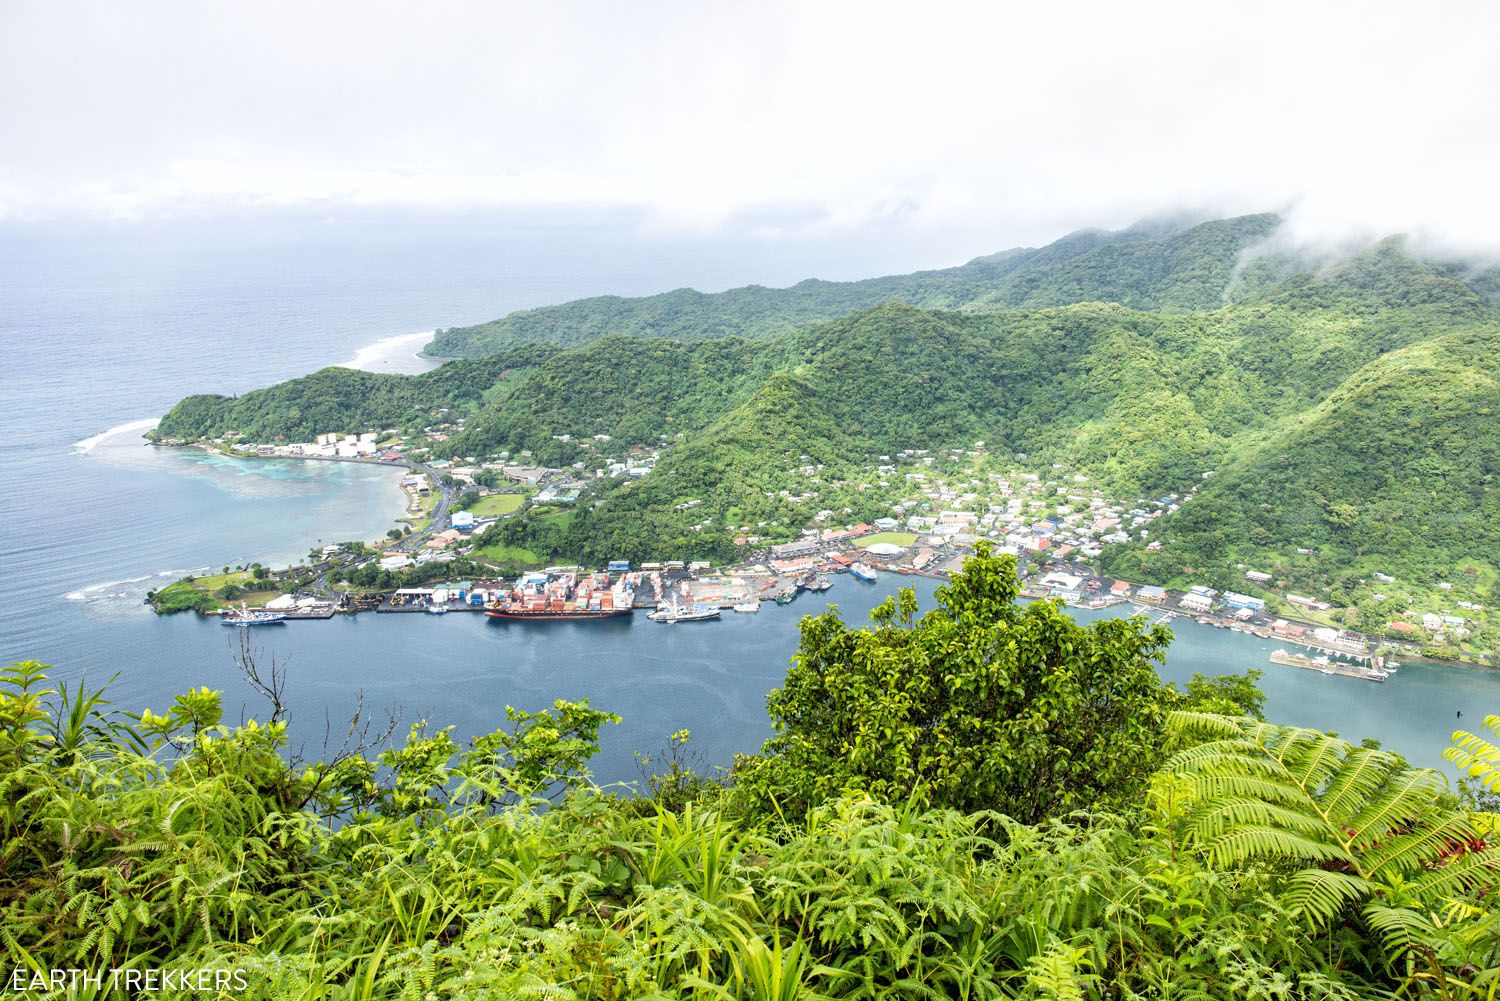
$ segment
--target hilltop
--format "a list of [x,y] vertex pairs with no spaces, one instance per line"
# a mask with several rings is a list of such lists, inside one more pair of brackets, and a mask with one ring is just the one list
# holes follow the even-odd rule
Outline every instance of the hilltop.
[[979,311],[1056,306],[1091,300],[1118,302],[1139,309],[1206,309],[1222,304],[1240,255],[1268,237],[1280,223],[1276,215],[1260,214],[1184,227],[1144,223],[1118,233],[1085,229],[1042,248],[1018,248],[978,258],[958,267],[849,282],[807,280],[785,289],[750,286],[709,294],[686,288],[642,298],[603,296],[514,313],[490,323],[440,330],[426,351],[442,357],[476,357],[521,343],[551,343],[576,346],[610,334],[689,341],[726,337],[766,338],[893,301],[934,309]]

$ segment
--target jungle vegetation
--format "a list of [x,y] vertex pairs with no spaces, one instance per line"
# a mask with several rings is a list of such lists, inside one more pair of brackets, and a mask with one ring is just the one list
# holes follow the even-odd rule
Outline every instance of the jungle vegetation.
[[[775,735],[726,773],[704,774],[678,753],[691,735],[678,733],[637,796],[594,784],[586,767],[612,714],[583,702],[510,709],[496,731],[461,742],[450,726],[374,724],[365,710],[315,759],[290,752],[284,676],[244,656],[245,677],[267,698],[264,716],[236,724],[225,719],[221,692],[193,689],[163,711],[124,715],[97,689],[48,682],[44,667],[27,661],[0,672],[0,936],[21,981],[52,968],[221,970],[238,998],[876,999],[1240,999],[1493,998],[1500,989],[1500,818],[1380,746],[1261,721],[1252,678],[1197,679],[1185,694],[1159,682],[1152,669],[1170,635],[1139,620],[1075,625],[1050,601],[1017,608],[1014,563],[981,551],[919,617],[909,592],[889,601],[859,630],[829,614],[807,619],[786,685],[769,697]],[[1448,759],[1470,779],[1500,789],[1500,716],[1456,736]],[[39,987],[34,997],[111,996]]]

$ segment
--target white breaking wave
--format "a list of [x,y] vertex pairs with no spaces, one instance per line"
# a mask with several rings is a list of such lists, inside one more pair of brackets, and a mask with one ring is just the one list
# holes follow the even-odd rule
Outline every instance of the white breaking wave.
[[109,438],[134,432],[138,435],[143,432],[156,426],[160,420],[160,416],[128,422],[109,429],[101,433],[81,440],[75,443],[73,447],[74,452],[78,454],[86,454],[102,442]]
[[212,566],[202,566],[197,568],[160,570],[153,574],[90,585],[63,595],[64,600],[75,601],[88,601],[105,596],[113,589],[122,588],[157,578],[169,578],[174,581],[188,575],[200,575],[211,570]]
[[339,367],[375,372],[414,374],[437,366],[441,361],[421,355],[421,350],[434,336],[435,330],[387,337],[359,349],[353,359],[340,363]]

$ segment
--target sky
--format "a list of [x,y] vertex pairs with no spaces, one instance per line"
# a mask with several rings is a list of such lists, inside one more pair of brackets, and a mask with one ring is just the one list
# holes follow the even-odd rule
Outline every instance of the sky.
[[142,221],[285,212],[521,213],[532,219],[623,218],[646,233],[749,236],[768,241],[873,239],[994,248],[1042,242],[1082,226],[1117,227],[1154,214],[1282,211],[1299,240],[1410,232],[1459,248],[1500,248],[1500,199],[1493,189],[1500,148],[1500,8],[1489,2],[1046,3],[586,2],[203,2],[7,0],[0,4],[0,224],[97,219]]

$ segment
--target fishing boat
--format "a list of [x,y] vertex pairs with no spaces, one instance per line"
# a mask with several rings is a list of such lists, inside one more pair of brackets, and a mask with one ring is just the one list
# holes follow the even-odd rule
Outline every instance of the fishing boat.
[[221,625],[243,627],[273,625],[283,625],[287,619],[285,615],[277,612],[261,610],[252,611],[242,602],[239,612],[227,614],[221,621]]
[[856,578],[867,583],[874,583],[877,579],[877,574],[875,570],[862,562],[852,564],[849,569],[851,574]]
[[798,590],[794,587],[787,587],[778,592],[775,597],[776,604],[781,605],[786,605],[795,600],[798,594]]
[[712,605],[696,604],[681,607],[675,600],[671,605],[660,607],[646,616],[657,623],[672,624],[683,622],[706,621],[720,618],[720,610]]
[[426,609],[426,613],[437,615],[445,614],[450,610],[446,604],[431,604]]

